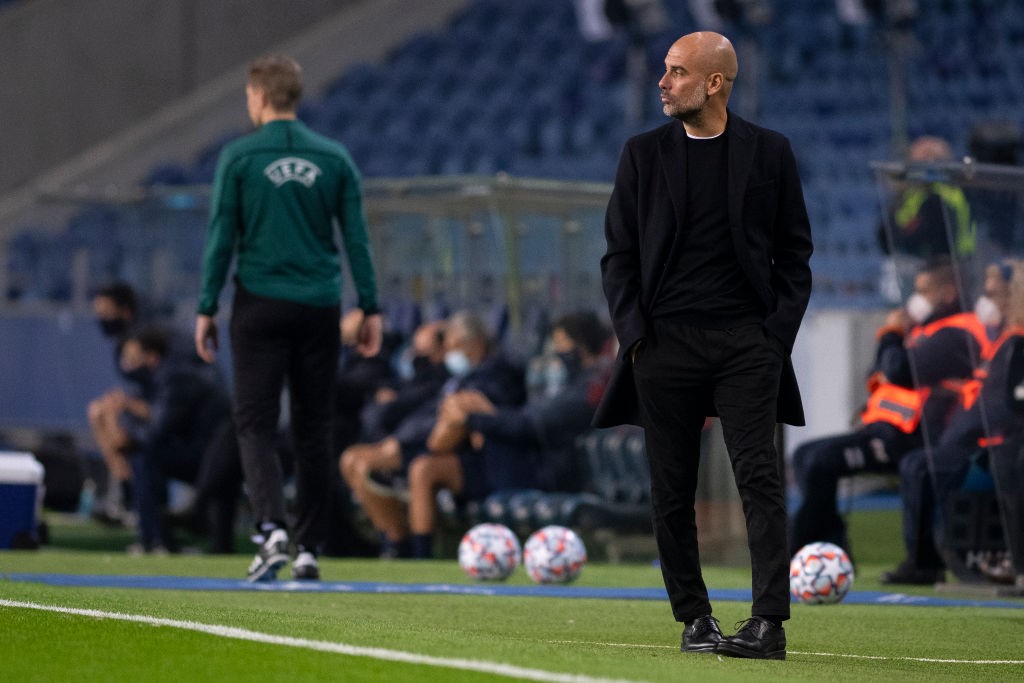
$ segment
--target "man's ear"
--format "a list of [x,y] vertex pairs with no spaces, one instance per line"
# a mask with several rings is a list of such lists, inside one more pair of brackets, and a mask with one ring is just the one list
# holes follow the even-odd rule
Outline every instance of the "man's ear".
[[708,96],[712,96],[721,90],[724,83],[724,77],[722,73],[718,73],[717,72],[709,75],[706,81],[706,88]]

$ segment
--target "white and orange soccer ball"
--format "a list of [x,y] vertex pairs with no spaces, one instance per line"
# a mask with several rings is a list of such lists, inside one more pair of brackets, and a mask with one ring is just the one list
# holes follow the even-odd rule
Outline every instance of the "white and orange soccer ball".
[[521,562],[521,548],[518,539],[512,531],[504,525],[491,523],[482,523],[473,527],[466,532],[461,540],[458,550],[459,564],[469,577],[483,581],[501,581],[507,579]]
[[537,583],[567,583],[577,579],[587,560],[587,554],[583,542],[575,532],[568,528],[556,525],[549,525],[535,532],[527,540],[524,547],[524,566],[530,578]]
[[854,570],[847,552],[835,544],[825,542],[816,542],[805,545],[793,556],[790,566],[790,591],[793,598],[805,604],[828,604],[840,602],[849,591],[854,581]]

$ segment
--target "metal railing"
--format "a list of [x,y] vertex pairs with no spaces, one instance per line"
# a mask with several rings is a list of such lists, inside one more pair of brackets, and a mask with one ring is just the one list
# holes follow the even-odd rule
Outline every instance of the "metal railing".
[[[409,301],[452,308],[489,306],[503,301],[508,308],[510,329],[517,330],[531,307],[559,310],[585,306],[604,307],[597,266],[604,247],[602,221],[611,187],[607,184],[525,179],[500,175],[432,177],[401,179],[370,179],[364,182],[365,204],[383,301]],[[0,293],[0,311],[87,309],[89,292],[104,283],[118,278],[133,284],[153,306],[175,310],[194,306],[207,221],[209,186],[100,191],[87,190],[43,196],[18,218],[18,228],[0,246]]]

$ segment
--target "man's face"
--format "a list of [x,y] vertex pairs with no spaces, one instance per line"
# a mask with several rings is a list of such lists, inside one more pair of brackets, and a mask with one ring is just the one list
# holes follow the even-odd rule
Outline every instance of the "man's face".
[[112,298],[105,296],[95,296],[92,301],[93,312],[103,334],[109,337],[115,337],[124,333],[129,327],[134,316],[131,310],[119,306]]
[[935,280],[929,273],[919,273],[915,279],[915,293],[919,294],[923,297],[934,307],[943,303],[943,294],[942,289]]
[[987,272],[984,286],[984,295],[990,299],[995,304],[1004,320],[1008,317],[1010,287],[1008,282],[997,272]]
[[415,356],[424,357],[428,358],[433,362],[440,362],[443,358],[445,349],[439,338],[437,324],[427,324],[419,327],[414,333],[411,344],[412,349]]
[[446,353],[454,351],[462,352],[469,359],[472,366],[478,365],[484,358],[486,354],[486,346],[479,340],[474,340],[467,335],[462,330],[455,328],[449,328],[445,336],[445,347]]
[[97,296],[92,299],[92,304],[94,315],[97,319],[104,320],[111,320],[123,317],[121,312],[117,305],[111,298],[104,296]]
[[691,51],[677,44],[669,50],[665,60],[666,72],[658,82],[664,115],[685,122],[694,121],[700,117],[708,100],[706,75],[696,62]]
[[468,336],[464,334],[461,330],[452,328],[447,333],[445,337],[444,344],[446,351],[462,351],[467,353],[471,345]]
[[562,328],[557,328],[552,331],[551,337],[552,347],[555,353],[564,354],[573,352],[576,348],[576,344]]
[[128,339],[122,346],[120,360],[120,367],[123,372],[131,372],[144,367],[147,363],[147,355],[138,341],[134,339]]

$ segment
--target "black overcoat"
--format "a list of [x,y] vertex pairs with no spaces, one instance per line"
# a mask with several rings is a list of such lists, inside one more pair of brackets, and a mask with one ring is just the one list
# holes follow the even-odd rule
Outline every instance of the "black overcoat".
[[[607,250],[601,260],[602,282],[620,349],[613,374],[593,420],[596,427],[608,427],[620,424],[640,424],[631,362],[627,352],[635,342],[651,334],[649,311],[658,295],[677,231],[686,224],[686,135],[682,123],[675,121],[629,139],[623,149],[605,219]],[[813,249],[810,228],[795,160],[789,142],[783,135],[749,123],[730,111],[726,128],[728,163],[728,222],[737,259],[768,311],[764,324],[767,332],[780,340],[790,352],[811,294],[810,257]],[[778,398],[778,421],[794,425],[804,425],[803,407],[792,363],[787,352]],[[716,415],[709,395],[708,416]]]

